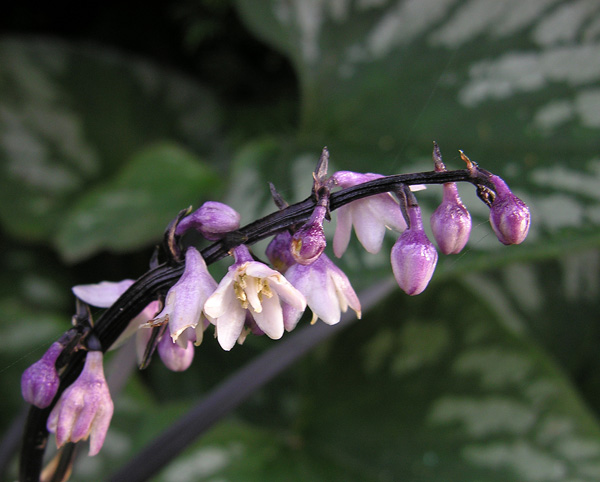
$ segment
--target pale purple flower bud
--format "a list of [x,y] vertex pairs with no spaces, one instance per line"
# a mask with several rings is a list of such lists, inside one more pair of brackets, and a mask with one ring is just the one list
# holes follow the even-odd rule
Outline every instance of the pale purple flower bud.
[[437,251],[424,232],[422,222],[420,210],[417,206],[410,206],[408,211],[410,226],[398,239],[391,250],[391,262],[394,275],[400,287],[409,295],[416,295],[421,293],[427,286],[433,274],[438,258]]
[[213,201],[208,201],[195,211],[181,220],[176,229],[176,234],[181,235],[189,229],[193,228],[202,234],[206,239],[213,241],[221,239],[224,234],[238,229],[240,222],[240,214],[232,208],[225,204]]
[[21,379],[21,386],[23,398],[29,403],[39,408],[45,408],[49,406],[53,400],[57,392],[60,382],[55,365],[57,359],[64,347],[58,342],[54,342],[41,359],[25,370]]
[[530,225],[530,212],[528,207],[523,201],[513,194],[505,182],[499,177],[495,175],[490,175],[490,181],[495,185],[496,196],[490,208],[490,223],[498,239],[505,245],[515,244],[519,244],[524,241],[528,233]]
[[[382,245],[386,228],[401,232],[406,229],[406,223],[394,198],[388,193],[384,193],[357,200],[343,206],[337,210],[337,222],[333,242],[333,249],[336,257],[341,257],[347,248],[353,227],[360,242],[369,253],[377,253]],[[339,171],[333,174],[332,178],[340,187],[345,188],[383,177],[382,175],[370,173],[362,174],[349,171]]]
[[323,222],[328,209],[323,206],[317,206],[307,223],[293,234],[291,244],[291,253],[295,261],[303,265],[307,265],[313,263],[323,252],[326,246],[326,240],[323,228]]
[[[326,255],[322,254],[314,263],[307,265],[294,264],[285,275],[292,285],[296,288],[306,297],[307,305],[313,311],[312,324],[319,318],[331,325],[338,323],[341,317],[341,312],[346,312],[349,306],[355,311],[359,319],[361,315],[361,307],[360,302],[347,277]],[[294,329],[303,311],[297,308],[284,304],[284,325],[287,331]]]
[[84,367],[77,380],[64,391],[49,416],[46,428],[51,432],[56,434],[57,448],[68,442],[75,443],[90,437],[90,443],[89,456],[96,455],[101,449],[114,411],[114,407],[104,375],[103,366],[103,355],[101,351],[92,351],[87,353]]
[[265,251],[267,257],[275,269],[281,273],[284,274],[290,266],[296,263],[290,251],[291,246],[292,236],[287,230],[276,235],[270,242]]
[[470,214],[462,202],[458,194],[458,190],[455,183],[446,183],[443,187],[443,201],[438,207],[432,215],[430,221],[433,234],[441,251],[445,254],[457,254],[462,250],[468,241],[472,225]]
[[[194,355],[194,349],[193,340],[187,336],[183,336],[186,340],[186,348],[181,347],[179,343],[174,342],[171,337],[165,333],[159,342],[157,348],[160,357],[162,361],[169,370],[177,372],[184,371],[191,365]],[[193,330],[187,329],[191,332],[189,336],[193,338]]]

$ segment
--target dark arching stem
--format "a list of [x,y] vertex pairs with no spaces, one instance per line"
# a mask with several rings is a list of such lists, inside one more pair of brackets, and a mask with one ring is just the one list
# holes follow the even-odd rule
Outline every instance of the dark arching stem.
[[[88,335],[99,341],[103,351],[107,350],[125,329],[130,321],[161,293],[166,292],[179,278],[183,272],[183,264],[171,262],[159,265],[145,273],[109,308],[96,320]],[[439,172],[433,171],[387,176],[332,193],[329,200],[329,210],[333,211],[349,203],[365,197],[388,192],[394,192],[400,185],[431,184],[441,184],[449,182],[466,182],[494,191],[494,186],[489,180],[490,173],[475,166],[469,169]],[[313,193],[309,198],[268,215],[226,235],[223,239],[214,243],[203,249],[201,253],[208,265],[227,256],[230,249],[241,244],[251,245],[259,241],[307,220],[316,206],[316,199]],[[42,460],[48,436],[46,422],[50,412],[62,393],[77,377],[82,370],[85,352],[80,350],[73,352],[61,374],[61,383],[53,404],[44,409],[31,407],[27,419],[24,433],[20,464],[20,481],[25,482],[39,482]]]

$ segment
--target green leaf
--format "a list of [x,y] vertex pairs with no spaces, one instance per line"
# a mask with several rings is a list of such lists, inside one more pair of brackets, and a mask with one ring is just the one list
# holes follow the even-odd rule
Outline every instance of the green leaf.
[[79,260],[99,250],[125,251],[148,245],[161,239],[164,229],[180,210],[216,195],[220,182],[214,171],[192,154],[173,144],[158,144],[138,153],[124,167],[113,180],[83,195],[81,200],[75,204],[63,221],[56,237],[56,246],[67,261]]
[[[379,480],[382,476],[389,479],[468,481],[473,480],[523,481],[558,480],[596,480],[599,475],[600,441],[596,420],[588,411],[559,367],[527,338],[515,337],[481,303],[464,304],[461,289],[444,286],[444,290],[432,290],[417,301],[403,302],[399,295],[371,314],[387,321],[375,331],[367,319],[354,330],[340,337],[305,377],[311,391],[305,392],[301,443],[317,457],[327,457],[331,462],[355,468],[354,480]],[[393,316],[400,308],[403,314],[402,319]]]
[[122,165],[124,161],[149,144],[165,140],[179,143],[201,155],[212,153],[217,145],[219,117],[214,98],[204,88],[178,74],[145,61],[105,49],[64,43],[48,39],[5,39],[0,42],[0,195],[0,223],[13,235],[30,240],[42,240],[55,234],[72,205],[97,182],[113,175]]
[[[462,147],[480,165],[502,176],[532,208],[531,235],[519,252],[531,257],[555,256],[568,247],[579,249],[599,245],[600,201],[596,187],[600,181],[597,138],[600,127],[600,62],[597,31],[587,15],[598,14],[592,4],[564,2],[495,2],[492,8],[482,1],[333,2],[273,1],[260,3],[238,0],[237,4],[244,20],[257,34],[290,56],[300,79],[302,108],[300,144],[316,150],[327,144],[334,159],[343,159],[342,169],[387,173],[431,168],[430,149],[432,139],[438,141],[449,168],[461,167],[456,151]],[[469,245],[472,251],[493,252],[498,263],[518,255],[498,244],[487,226],[487,210],[469,190],[468,201],[476,226]],[[418,197],[424,209],[432,210],[441,198],[437,189]]]

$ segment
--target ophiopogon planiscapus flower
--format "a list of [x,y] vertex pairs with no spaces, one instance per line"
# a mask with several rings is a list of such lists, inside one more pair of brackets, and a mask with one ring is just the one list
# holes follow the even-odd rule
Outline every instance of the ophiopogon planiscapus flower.
[[[240,215],[232,208],[219,202],[207,202],[191,215],[184,209],[169,226],[149,270],[135,281],[75,286],[74,291],[79,300],[73,327],[22,375],[23,397],[32,404],[22,450],[21,479],[39,480],[47,428],[55,434],[58,446],[91,438],[90,454],[100,451],[113,410],[102,368],[103,353],[136,332],[142,368],[146,365],[155,349],[171,370],[183,370],[193,362],[194,343],[199,344],[204,331],[213,327],[219,344],[227,351],[250,334],[265,334],[274,341],[295,328],[308,304],[314,322],[318,317],[328,324],[336,324],[349,306],[360,318],[361,304],[347,277],[329,258],[323,224],[334,210],[338,212],[332,252],[339,257],[345,253],[353,227],[361,244],[371,253],[380,251],[388,227],[400,233],[390,253],[392,269],[399,286],[411,296],[423,291],[431,279],[438,254],[424,232],[420,209],[411,188],[423,184],[443,184],[445,193],[441,206],[432,216],[432,230],[442,253],[456,253],[465,245],[470,229],[470,216],[458,196],[455,183],[467,182],[476,186],[479,197],[490,207],[490,224],[503,244],[520,244],[526,237],[530,223],[529,209],[499,177],[481,168],[461,153],[467,164],[467,169],[446,170],[436,145],[434,149],[435,171],[390,175],[341,171],[327,175],[328,152],[325,148],[313,177],[314,183],[310,197],[290,206],[272,189],[277,210],[240,228]],[[230,255],[234,261],[218,285],[210,273],[210,265]],[[266,238],[273,238],[265,252],[272,266],[266,264],[249,247]],[[54,467],[54,480],[63,480],[70,464],[66,461]],[[93,321],[87,304],[106,309]],[[205,238],[204,244],[198,244],[198,237],[184,235],[192,229]]]

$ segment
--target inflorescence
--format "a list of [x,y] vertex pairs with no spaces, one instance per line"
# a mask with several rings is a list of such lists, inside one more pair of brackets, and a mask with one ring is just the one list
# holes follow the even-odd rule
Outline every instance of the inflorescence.
[[[164,241],[151,261],[151,269],[139,279],[74,286],[77,305],[72,328],[50,346],[45,355],[22,374],[22,394],[31,405],[20,466],[24,480],[37,480],[47,434],[54,433],[58,447],[90,438],[89,455],[97,455],[103,444],[114,408],[103,372],[103,353],[120,345],[126,338],[135,335],[139,368],[146,367],[155,351],[169,370],[185,371],[193,361],[195,347],[202,343],[205,331],[212,328],[220,346],[229,351],[251,333],[277,339],[295,328],[307,307],[311,309],[313,324],[319,319],[333,326],[349,307],[361,317],[361,304],[348,278],[324,252],[327,244],[323,225],[337,209],[337,223],[333,241],[333,253],[338,258],[345,254],[353,228],[359,241],[369,253],[379,253],[387,229],[401,233],[391,251],[391,267],[397,283],[409,296],[421,293],[431,280],[439,255],[424,230],[421,212],[414,193],[422,184],[443,184],[443,201],[429,219],[437,247],[445,254],[458,254],[468,242],[472,218],[458,195],[456,181],[475,184],[479,198],[490,208],[490,223],[497,237],[503,244],[519,244],[527,237],[530,221],[529,209],[498,176],[480,168],[460,151],[467,169],[448,172],[437,146],[434,142],[434,171],[395,176],[339,171],[328,177],[328,150],[324,149],[314,174],[312,196],[290,207],[271,185],[272,195],[279,210],[240,229],[240,216],[233,208],[218,202],[207,202],[194,212],[184,209],[166,229]],[[234,260],[221,282],[215,280],[206,266],[228,255]],[[272,237],[265,253],[269,265],[258,259],[249,247],[257,241]],[[194,231],[213,243],[201,250],[187,243],[186,233]],[[89,306],[106,309],[96,321],[92,320]]]

